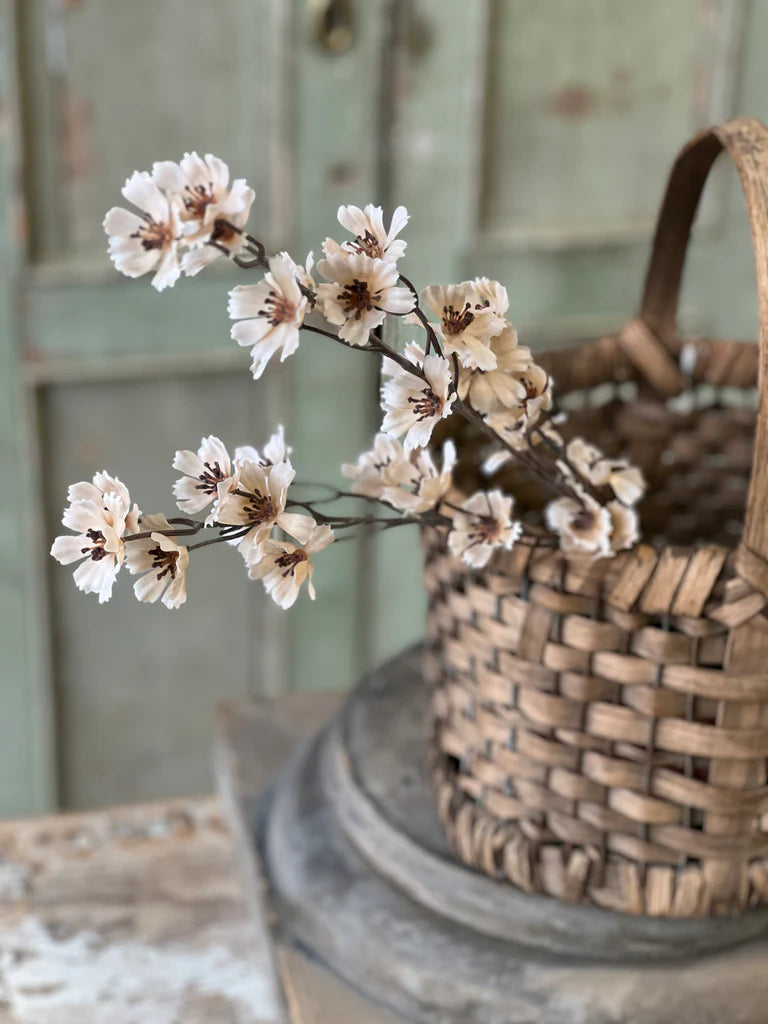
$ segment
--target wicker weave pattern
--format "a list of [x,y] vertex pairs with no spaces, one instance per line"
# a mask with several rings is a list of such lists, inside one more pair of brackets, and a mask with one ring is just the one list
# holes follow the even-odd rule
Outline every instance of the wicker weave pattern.
[[[591,408],[587,400],[573,418],[577,429],[606,447],[620,447],[645,469],[653,492],[642,514],[655,542],[597,563],[544,548],[517,547],[475,574],[447,554],[443,535],[425,532],[433,719],[431,769],[439,815],[459,856],[469,864],[523,888],[626,912],[675,916],[725,915],[768,900],[768,526],[768,484],[764,484],[768,402],[757,417],[755,466],[747,499],[755,414],[748,406],[761,370],[757,346],[720,341],[699,342],[690,376],[683,378],[675,355],[680,346],[673,329],[679,273],[665,273],[660,245],[681,262],[698,195],[686,200],[678,234],[668,224],[677,189],[690,186],[691,174],[672,177],[656,241],[643,314],[618,335],[547,357],[560,395],[584,392],[606,382],[637,382],[638,395]],[[768,133],[755,122],[736,122],[698,138],[682,156],[701,156],[699,189],[720,146],[725,145],[743,172],[757,250],[768,235],[768,202],[761,182],[768,180]],[[698,384],[741,390],[744,402],[726,402],[716,393],[703,412],[696,403]],[[768,360],[768,264],[758,264],[764,354]],[[670,405],[669,397],[687,390],[692,398],[684,413]],[[733,535],[735,518],[745,519],[744,536]]]
[[470,579],[433,534],[425,576],[431,598],[429,633],[440,641],[433,660],[435,737],[433,775],[440,814],[462,858],[492,874],[501,874],[520,887],[631,912],[685,916],[723,912],[768,898],[768,830],[760,819],[768,810],[765,761],[768,756],[768,674],[728,672],[728,650],[746,630],[768,635],[764,595],[732,576],[726,549],[714,547],[678,552],[641,547],[620,563],[577,564],[549,551],[521,549],[487,572]]

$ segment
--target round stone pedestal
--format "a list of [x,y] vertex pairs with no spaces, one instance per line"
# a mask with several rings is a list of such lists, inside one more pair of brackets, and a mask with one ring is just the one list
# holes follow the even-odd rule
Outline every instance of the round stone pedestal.
[[262,858],[280,933],[316,956],[372,1001],[411,1021],[435,1024],[724,1024],[764,1024],[768,1019],[768,913],[760,909],[738,918],[688,921],[638,917],[565,904],[545,897],[527,895],[463,867],[451,854],[433,811],[426,773],[426,688],[421,676],[418,650],[395,659],[363,681],[328,728],[301,751],[277,783],[261,831]]

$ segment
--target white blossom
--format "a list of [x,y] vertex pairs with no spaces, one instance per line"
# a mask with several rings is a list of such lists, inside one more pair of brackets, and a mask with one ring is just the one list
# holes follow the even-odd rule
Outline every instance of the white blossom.
[[506,444],[516,450],[523,450],[529,446],[529,433],[539,420],[542,412],[552,408],[552,382],[544,370],[535,363],[531,363],[526,369],[512,372],[510,378],[514,386],[518,389],[516,402],[510,406],[495,405],[484,417],[485,421],[496,431]]
[[613,462],[608,478],[608,483],[619,500],[626,505],[634,505],[643,497],[646,487],[646,482],[640,469],[620,460]]
[[202,439],[197,453],[187,450],[176,451],[172,466],[185,475],[174,483],[173,492],[179,508],[183,511],[194,514],[213,504],[213,508],[206,520],[205,526],[211,525],[216,519],[222,497],[237,485],[238,477],[237,468],[232,466],[229,453],[219,438],[211,435]]
[[125,534],[131,534],[138,530],[138,523],[141,513],[136,503],[131,509],[131,501],[128,489],[118,478],[111,475],[105,469],[95,474],[91,483],[83,481],[70,485],[68,489],[67,499],[70,504],[80,500],[90,500],[103,507],[105,494],[114,494],[120,499],[127,511],[125,517]]
[[188,549],[177,542],[174,538],[163,533],[173,528],[163,514],[142,515],[139,528],[142,533],[152,531],[149,537],[130,541],[126,546],[126,566],[133,575],[144,574],[134,583],[134,593],[140,602],[154,602],[161,598],[164,605],[171,610],[177,608],[186,601],[186,572],[189,562]]
[[612,522],[610,512],[585,494],[581,501],[568,497],[559,498],[549,503],[545,510],[545,520],[548,528],[559,536],[561,550],[569,552],[582,552],[592,554],[595,559],[611,555],[611,542]]
[[450,414],[452,405],[456,397],[455,393],[449,394],[452,382],[450,361],[434,353],[425,357],[422,348],[412,342],[404,352],[416,368],[420,367],[426,380],[387,357],[383,360],[382,373],[391,379],[384,382],[381,389],[382,407],[386,414],[381,427],[382,431],[393,437],[405,435],[403,446],[406,452],[427,445],[435,425]]
[[355,464],[343,464],[341,468],[342,475],[352,480],[350,489],[353,493],[379,500],[388,488],[398,488],[401,483],[406,483],[412,478],[412,468],[411,463],[400,441],[384,433],[378,433],[375,438],[373,448],[369,451],[362,453]]
[[480,298],[481,302],[497,316],[503,318],[508,310],[509,306],[509,301],[507,289],[497,281],[484,277],[478,277],[461,284],[474,288]]
[[610,542],[612,551],[616,552],[633,547],[640,539],[638,514],[632,509],[627,507],[619,501],[611,501],[606,506],[611,518],[611,533]]
[[243,245],[242,229],[247,221],[255,194],[243,179],[236,179],[229,188],[229,169],[223,161],[211,154],[201,158],[196,152],[186,153],[179,163],[170,161],[156,162],[153,166],[153,181],[169,194],[178,196],[181,206],[180,214],[184,243],[193,247],[182,259],[182,268],[188,275],[193,275],[222,254],[219,249],[206,243],[215,242],[233,254],[240,252]]
[[298,540],[298,544],[268,538],[261,549],[252,548],[246,557],[249,568],[249,576],[253,579],[262,579],[266,591],[281,608],[288,610],[296,601],[302,585],[306,579],[310,598],[314,600],[316,595],[312,580],[314,569],[310,556],[324,549],[335,539],[329,525],[318,526],[312,517],[296,515],[289,532]]
[[566,448],[566,458],[571,467],[581,476],[594,486],[610,486],[618,499],[626,505],[634,505],[645,493],[645,480],[640,470],[625,460],[608,458],[595,446],[578,437],[570,440]]
[[268,270],[261,282],[254,285],[237,286],[230,291],[228,309],[230,318],[242,321],[232,327],[231,336],[241,346],[250,347],[253,360],[251,369],[254,379],[260,378],[270,358],[279,351],[281,363],[299,347],[300,331],[310,304],[300,287],[309,276],[311,265],[311,253],[306,270],[297,265],[286,252],[270,257]]
[[443,445],[441,469],[437,467],[429,450],[425,448],[416,449],[410,453],[410,476],[402,485],[386,487],[382,493],[382,499],[393,507],[406,513],[419,515],[436,508],[452,487],[452,475],[456,460],[456,449],[453,441],[449,440]]
[[62,524],[75,534],[56,537],[51,549],[51,555],[64,565],[81,560],[73,575],[77,588],[86,593],[98,593],[99,604],[109,600],[115,579],[125,556],[124,535],[128,504],[122,494],[106,493],[97,501],[90,499],[76,499],[64,510]]
[[523,412],[528,397],[525,382],[526,377],[533,366],[533,358],[529,348],[519,345],[517,331],[509,324],[501,333],[491,339],[489,348],[496,358],[496,367],[487,371],[462,368],[460,373],[459,396],[468,400],[472,407],[482,414],[501,409],[515,409]]
[[247,531],[238,539],[238,549],[246,559],[251,557],[252,549],[260,547],[276,525],[292,534],[296,521],[304,517],[285,512],[288,488],[296,474],[290,462],[284,461],[271,466],[266,466],[259,463],[243,462],[238,465],[239,477],[237,490],[222,496],[216,520],[223,525],[238,526]]
[[361,346],[366,343],[371,330],[383,322],[387,313],[402,315],[413,309],[414,299],[410,289],[397,286],[398,272],[395,263],[358,254],[354,255],[333,255],[318,262],[318,271],[332,283],[321,284],[317,291],[317,300],[326,319],[332,324],[340,326],[339,336],[350,344]]
[[288,460],[293,451],[292,447],[286,444],[283,425],[279,425],[264,447],[262,453],[252,446],[238,446],[235,450],[235,463],[252,462],[264,466],[268,466]]
[[459,285],[430,285],[421,292],[421,302],[438,317],[440,323],[432,325],[437,335],[442,339],[445,350],[449,353],[455,353],[463,367],[491,370],[496,367],[497,361],[490,344],[491,340],[505,328],[506,321],[492,306],[486,289],[477,287],[476,282],[466,282]]
[[406,207],[398,206],[393,214],[388,232],[384,226],[382,208],[367,204],[363,210],[353,205],[340,206],[337,215],[339,223],[354,236],[353,240],[339,244],[327,237],[323,245],[323,250],[326,257],[348,254],[360,254],[394,263],[404,255],[408,243],[396,237],[410,220]]
[[179,200],[162,192],[148,173],[136,171],[126,182],[122,190],[122,195],[141,212],[137,213],[115,206],[106,215],[103,225],[109,239],[109,255],[118,270],[129,277],[139,277],[155,269],[152,285],[159,291],[174,284],[179,275],[178,245],[182,230]]
[[487,564],[495,548],[510,549],[522,534],[522,524],[512,519],[513,499],[497,489],[486,492],[479,491],[466,500],[455,513],[451,530],[448,537],[449,551],[455,556],[460,556],[464,562],[474,568],[482,568]]

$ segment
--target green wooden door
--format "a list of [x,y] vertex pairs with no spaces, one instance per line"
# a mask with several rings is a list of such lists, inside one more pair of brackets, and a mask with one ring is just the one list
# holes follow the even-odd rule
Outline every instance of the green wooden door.
[[[486,273],[505,282],[520,331],[540,343],[593,334],[620,324],[636,307],[652,223],[667,166],[680,143],[697,127],[739,111],[767,116],[763,52],[768,9],[734,0],[616,3],[611,0],[351,0],[238,0],[217,4],[168,0],[0,0],[2,55],[0,362],[0,456],[7,485],[0,498],[0,638],[4,655],[0,725],[0,815],[63,805],[92,805],[210,788],[208,753],[216,701],[254,691],[349,685],[363,667],[417,637],[422,630],[418,540],[397,531],[370,543],[339,545],[318,570],[316,605],[303,600],[288,616],[275,612],[226,551],[203,552],[186,607],[174,614],[138,605],[125,585],[105,608],[73,590],[68,574],[47,559],[68,483],[106,466],[126,481],[145,510],[169,507],[172,452],[213,431],[231,444],[262,443],[275,422],[286,421],[300,477],[337,481],[337,467],[364,447],[377,423],[376,367],[319,339],[256,384],[248,374],[248,355],[230,342],[225,290],[246,279],[218,266],[162,295],[113,273],[100,224],[128,173],[195,148],[219,154],[257,190],[251,222],[272,250],[286,246],[298,257],[333,232],[340,202],[406,204],[412,212],[404,271],[420,285]],[[733,180],[722,180],[709,199],[685,294],[685,319],[697,328],[752,334],[756,317],[747,231]]]

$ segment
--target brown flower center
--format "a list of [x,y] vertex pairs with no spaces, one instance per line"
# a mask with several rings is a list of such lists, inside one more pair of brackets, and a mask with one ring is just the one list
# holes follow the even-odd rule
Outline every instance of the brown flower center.
[[244,503],[243,512],[246,517],[248,522],[254,525],[259,525],[276,520],[278,513],[278,509],[270,496],[261,494],[257,492],[251,492]]
[[259,311],[259,316],[267,318],[269,323],[274,326],[294,320],[296,311],[295,306],[283,296],[279,294],[274,290],[270,290],[264,304],[266,308]]
[[161,579],[168,574],[173,581],[176,577],[177,569],[177,564],[179,553],[177,550],[165,551],[159,545],[148,550],[148,555],[152,556],[152,570],[160,569],[157,573],[157,580]]
[[539,388],[533,379],[525,376],[519,376],[518,379],[525,389],[526,393],[525,402],[537,398],[541,393]]
[[355,251],[361,254],[365,254],[371,258],[383,258],[383,248],[377,238],[367,229],[364,236],[356,236],[353,242],[349,243],[350,247]]
[[370,312],[374,307],[374,298],[371,294],[368,282],[355,279],[351,283],[346,285],[338,295],[337,300],[348,313],[354,313],[354,318],[360,320],[364,312]]
[[586,509],[582,509],[571,518],[571,528],[579,532],[585,532],[594,527],[596,520],[596,516],[595,512]]
[[147,215],[145,224],[132,233],[131,237],[140,239],[142,247],[146,250],[163,249],[173,241],[173,237],[170,224],[163,223],[155,221]]
[[442,412],[444,405],[444,400],[427,387],[422,390],[420,397],[409,397],[408,402],[413,405],[413,411],[419,421],[432,418],[439,417]]
[[198,478],[201,482],[194,488],[202,491],[207,494],[215,494],[217,491],[217,483],[227,478],[217,460],[215,463],[204,462],[205,470]]
[[470,304],[468,301],[460,311],[451,305],[443,307],[442,325],[445,333],[451,335],[456,335],[462,332],[474,321],[475,317],[471,310]]
[[286,552],[275,560],[275,564],[283,570],[282,575],[284,577],[295,574],[295,569],[298,564],[308,560],[308,556],[306,551],[302,549],[298,549],[291,553]]
[[479,516],[474,522],[471,534],[475,543],[492,543],[496,541],[501,533],[501,524],[494,516]]
[[90,551],[90,558],[95,561],[100,561],[109,554],[105,549],[106,539],[101,530],[89,529],[84,535],[93,542],[92,547],[85,547],[81,549],[81,554],[88,554]]
[[191,218],[200,218],[204,216],[207,206],[215,202],[215,195],[213,183],[209,182],[207,186],[200,184],[194,186],[186,185],[184,189],[183,202],[185,209]]

